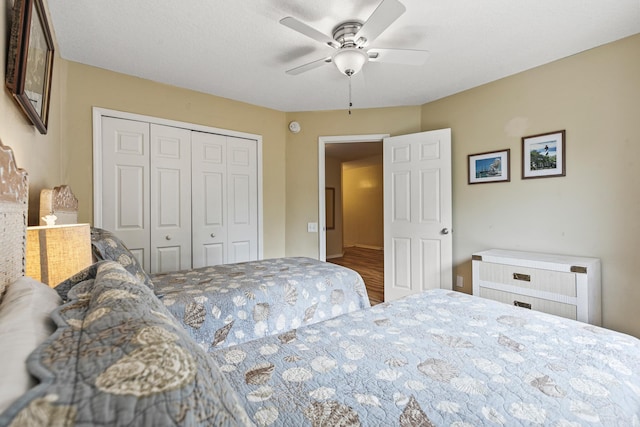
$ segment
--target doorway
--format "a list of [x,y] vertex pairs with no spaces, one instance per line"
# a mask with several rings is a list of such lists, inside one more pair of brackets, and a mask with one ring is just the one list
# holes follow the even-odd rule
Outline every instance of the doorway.
[[388,135],[359,135],[338,137],[321,137],[319,141],[319,183],[320,205],[319,250],[321,259],[351,268],[360,274],[365,282],[372,305],[384,301],[384,248],[382,150],[382,139]]
[[319,246],[319,259],[326,261],[325,162],[325,144],[337,143],[383,141],[384,213],[384,297],[386,301],[434,288],[452,289],[453,278],[451,225],[452,221],[451,129],[441,129],[391,137],[384,135],[368,135],[319,138]]
[[327,145],[332,144],[365,143],[372,143],[376,142],[380,143],[390,134],[371,134],[369,135],[356,135],[334,136],[323,136],[319,137],[318,148],[318,159],[319,173],[318,178],[319,210],[318,214],[319,222],[319,259],[326,262],[326,206],[325,191],[326,187],[325,174],[325,149]]

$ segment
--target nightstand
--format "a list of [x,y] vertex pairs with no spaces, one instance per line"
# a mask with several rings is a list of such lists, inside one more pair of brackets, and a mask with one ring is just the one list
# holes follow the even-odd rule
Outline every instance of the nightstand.
[[473,253],[472,260],[472,283],[474,295],[526,308],[560,316],[596,325],[601,325],[601,268],[599,259],[561,255],[494,249]]

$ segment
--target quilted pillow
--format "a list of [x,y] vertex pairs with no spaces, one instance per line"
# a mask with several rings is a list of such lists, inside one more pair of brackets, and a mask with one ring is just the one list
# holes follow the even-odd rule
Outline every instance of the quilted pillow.
[[71,301],[55,310],[52,316],[58,327],[55,333],[30,355],[27,364],[32,374],[42,382],[17,400],[0,418],[0,425],[43,425],[86,426],[103,425],[196,426],[225,426],[252,425],[246,413],[218,365],[193,341],[149,289],[142,285],[119,264],[114,262],[97,263],[95,275],[73,287],[69,293]]
[[93,253],[98,260],[109,260],[118,262],[129,272],[152,289],[154,289],[154,285],[150,278],[138,261],[121,240],[109,231],[100,228],[92,227],[91,232],[91,241]]
[[63,302],[68,302],[69,298],[68,296],[70,291],[74,286],[91,278],[95,277],[99,264],[105,261],[98,261],[98,263],[95,263],[75,274],[57,285],[54,289],[59,295]]

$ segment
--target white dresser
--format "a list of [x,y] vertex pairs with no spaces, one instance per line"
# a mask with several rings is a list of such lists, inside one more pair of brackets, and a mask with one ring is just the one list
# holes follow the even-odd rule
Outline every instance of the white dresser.
[[472,260],[472,283],[474,295],[601,326],[601,268],[600,259],[494,249],[473,253]]

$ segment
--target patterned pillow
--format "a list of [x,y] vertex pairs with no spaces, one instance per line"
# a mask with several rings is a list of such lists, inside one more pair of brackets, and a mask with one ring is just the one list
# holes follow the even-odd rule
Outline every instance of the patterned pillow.
[[116,262],[100,262],[95,270],[95,275],[76,285],[69,293],[71,301],[55,310],[52,316],[59,329],[29,356],[27,365],[31,373],[42,382],[22,396],[0,416],[0,425],[42,425],[87,426],[91,425],[222,426],[252,425],[246,413],[218,365],[188,335],[151,291]]
[[97,270],[100,264],[106,261],[99,261],[93,264],[81,271],[75,274],[57,285],[54,289],[58,294],[64,303],[69,301],[68,295],[72,288],[78,284],[87,280],[91,278],[95,277]]
[[98,260],[110,260],[115,261],[122,265],[125,269],[150,288],[154,290],[154,285],[150,278],[132,253],[128,249],[121,240],[112,233],[103,229],[92,227],[91,232],[91,240],[93,252]]

